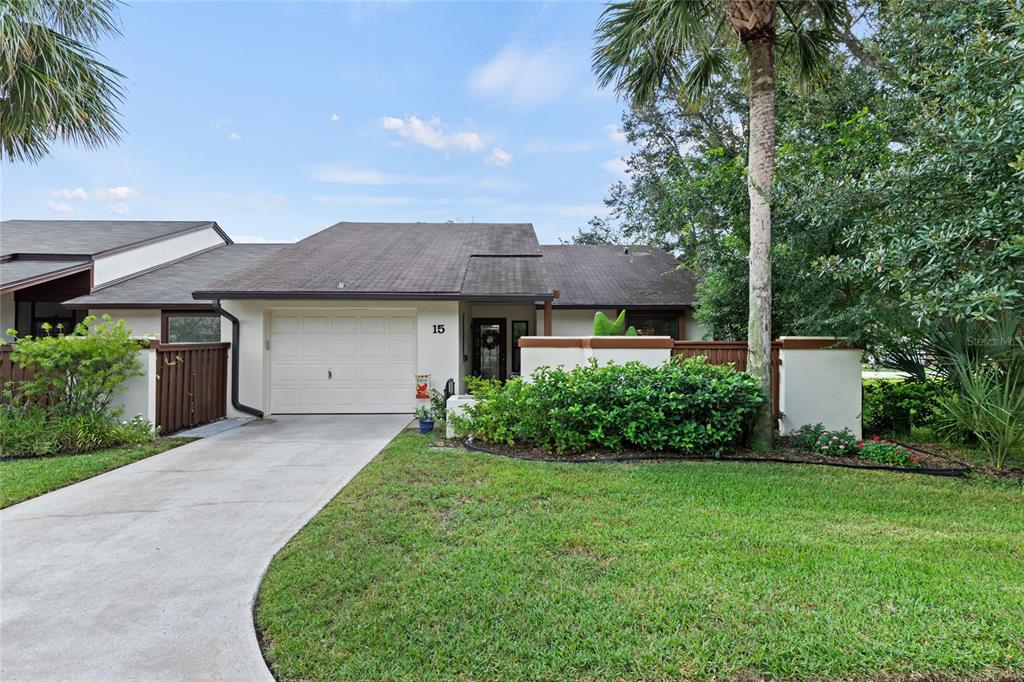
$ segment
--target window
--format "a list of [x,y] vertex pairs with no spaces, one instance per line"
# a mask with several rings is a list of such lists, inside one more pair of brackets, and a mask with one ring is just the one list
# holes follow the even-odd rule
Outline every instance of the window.
[[[32,302],[20,301],[16,303],[15,328],[22,335],[46,336],[43,325],[48,323],[51,327],[49,334],[54,335],[71,333],[77,323],[81,322],[86,316],[86,311],[67,309],[58,303],[50,302]],[[0,333],[6,332],[5,328]]]
[[207,343],[220,342],[221,338],[220,316],[216,313],[208,312],[176,311],[164,311],[161,343]]
[[646,336],[669,336],[676,340],[680,340],[680,313],[674,313],[643,312],[633,313],[627,312],[627,326],[631,325],[635,327],[639,335]]
[[512,344],[513,348],[512,365],[512,373],[519,373],[521,370],[521,350],[518,343],[520,338],[528,335],[528,321],[522,320],[517,320],[512,322]]

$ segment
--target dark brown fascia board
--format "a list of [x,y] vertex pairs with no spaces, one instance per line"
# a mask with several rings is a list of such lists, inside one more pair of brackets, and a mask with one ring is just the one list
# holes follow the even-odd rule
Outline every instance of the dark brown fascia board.
[[124,303],[75,303],[61,302],[62,306],[69,309],[99,310],[104,309],[155,309],[160,310],[164,309],[171,310],[213,310],[212,302],[208,303],[198,301],[193,303],[170,302]]
[[[694,303],[670,304],[629,304],[619,303],[597,304],[568,304],[553,302],[553,309],[590,309],[594,310],[609,309],[625,309],[638,312],[647,311],[659,311],[683,309],[693,307]],[[538,309],[542,307],[538,305]]]
[[12,293],[18,290],[26,288],[64,277],[70,275],[92,270],[93,265],[92,261],[85,264],[25,279],[0,287],[0,294]]
[[439,300],[492,301],[511,301],[534,302],[538,300],[549,300],[553,298],[553,293],[523,294],[510,295],[506,294],[464,295],[454,292],[423,293],[419,292],[304,292],[298,291],[282,292],[228,291],[195,291],[192,297],[197,300],[282,299],[289,300],[322,299],[351,300],[367,299],[378,300]]
[[40,253],[14,252],[16,253],[6,254],[0,257],[0,262],[6,262],[26,260],[39,261],[59,261],[78,260],[76,261],[89,260],[93,257],[89,254],[66,254]]

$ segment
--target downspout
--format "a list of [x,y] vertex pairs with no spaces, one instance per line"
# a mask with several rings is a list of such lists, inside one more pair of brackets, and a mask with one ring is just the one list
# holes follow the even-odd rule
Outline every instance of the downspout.
[[232,337],[231,360],[232,373],[231,380],[231,404],[238,411],[250,414],[258,418],[263,418],[264,414],[261,410],[244,404],[239,401],[239,389],[240,323],[236,317],[222,308],[219,299],[212,300],[213,308],[217,313],[231,322],[232,326]]

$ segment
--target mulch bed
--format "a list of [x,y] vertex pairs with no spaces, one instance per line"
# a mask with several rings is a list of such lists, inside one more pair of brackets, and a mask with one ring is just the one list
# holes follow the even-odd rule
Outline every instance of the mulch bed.
[[526,446],[511,447],[499,444],[459,441],[460,446],[470,450],[523,460],[572,463],[651,461],[713,461],[766,462],[796,464],[811,464],[870,470],[881,470],[943,476],[963,476],[971,471],[971,467],[939,454],[912,447],[914,455],[921,461],[918,467],[893,467],[853,457],[832,457],[820,455],[790,446],[782,439],[777,448],[768,454],[760,453],[744,448],[736,448],[732,452],[720,456],[708,455],[685,455],[677,453],[654,453],[643,451],[604,451],[598,450],[575,454],[555,455],[540,449]]

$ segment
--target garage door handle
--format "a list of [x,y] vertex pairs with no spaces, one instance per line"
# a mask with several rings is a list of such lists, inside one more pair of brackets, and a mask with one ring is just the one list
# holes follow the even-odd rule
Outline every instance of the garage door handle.
[[328,378],[331,379],[333,375],[332,376],[332,372],[329,368],[328,373]]

